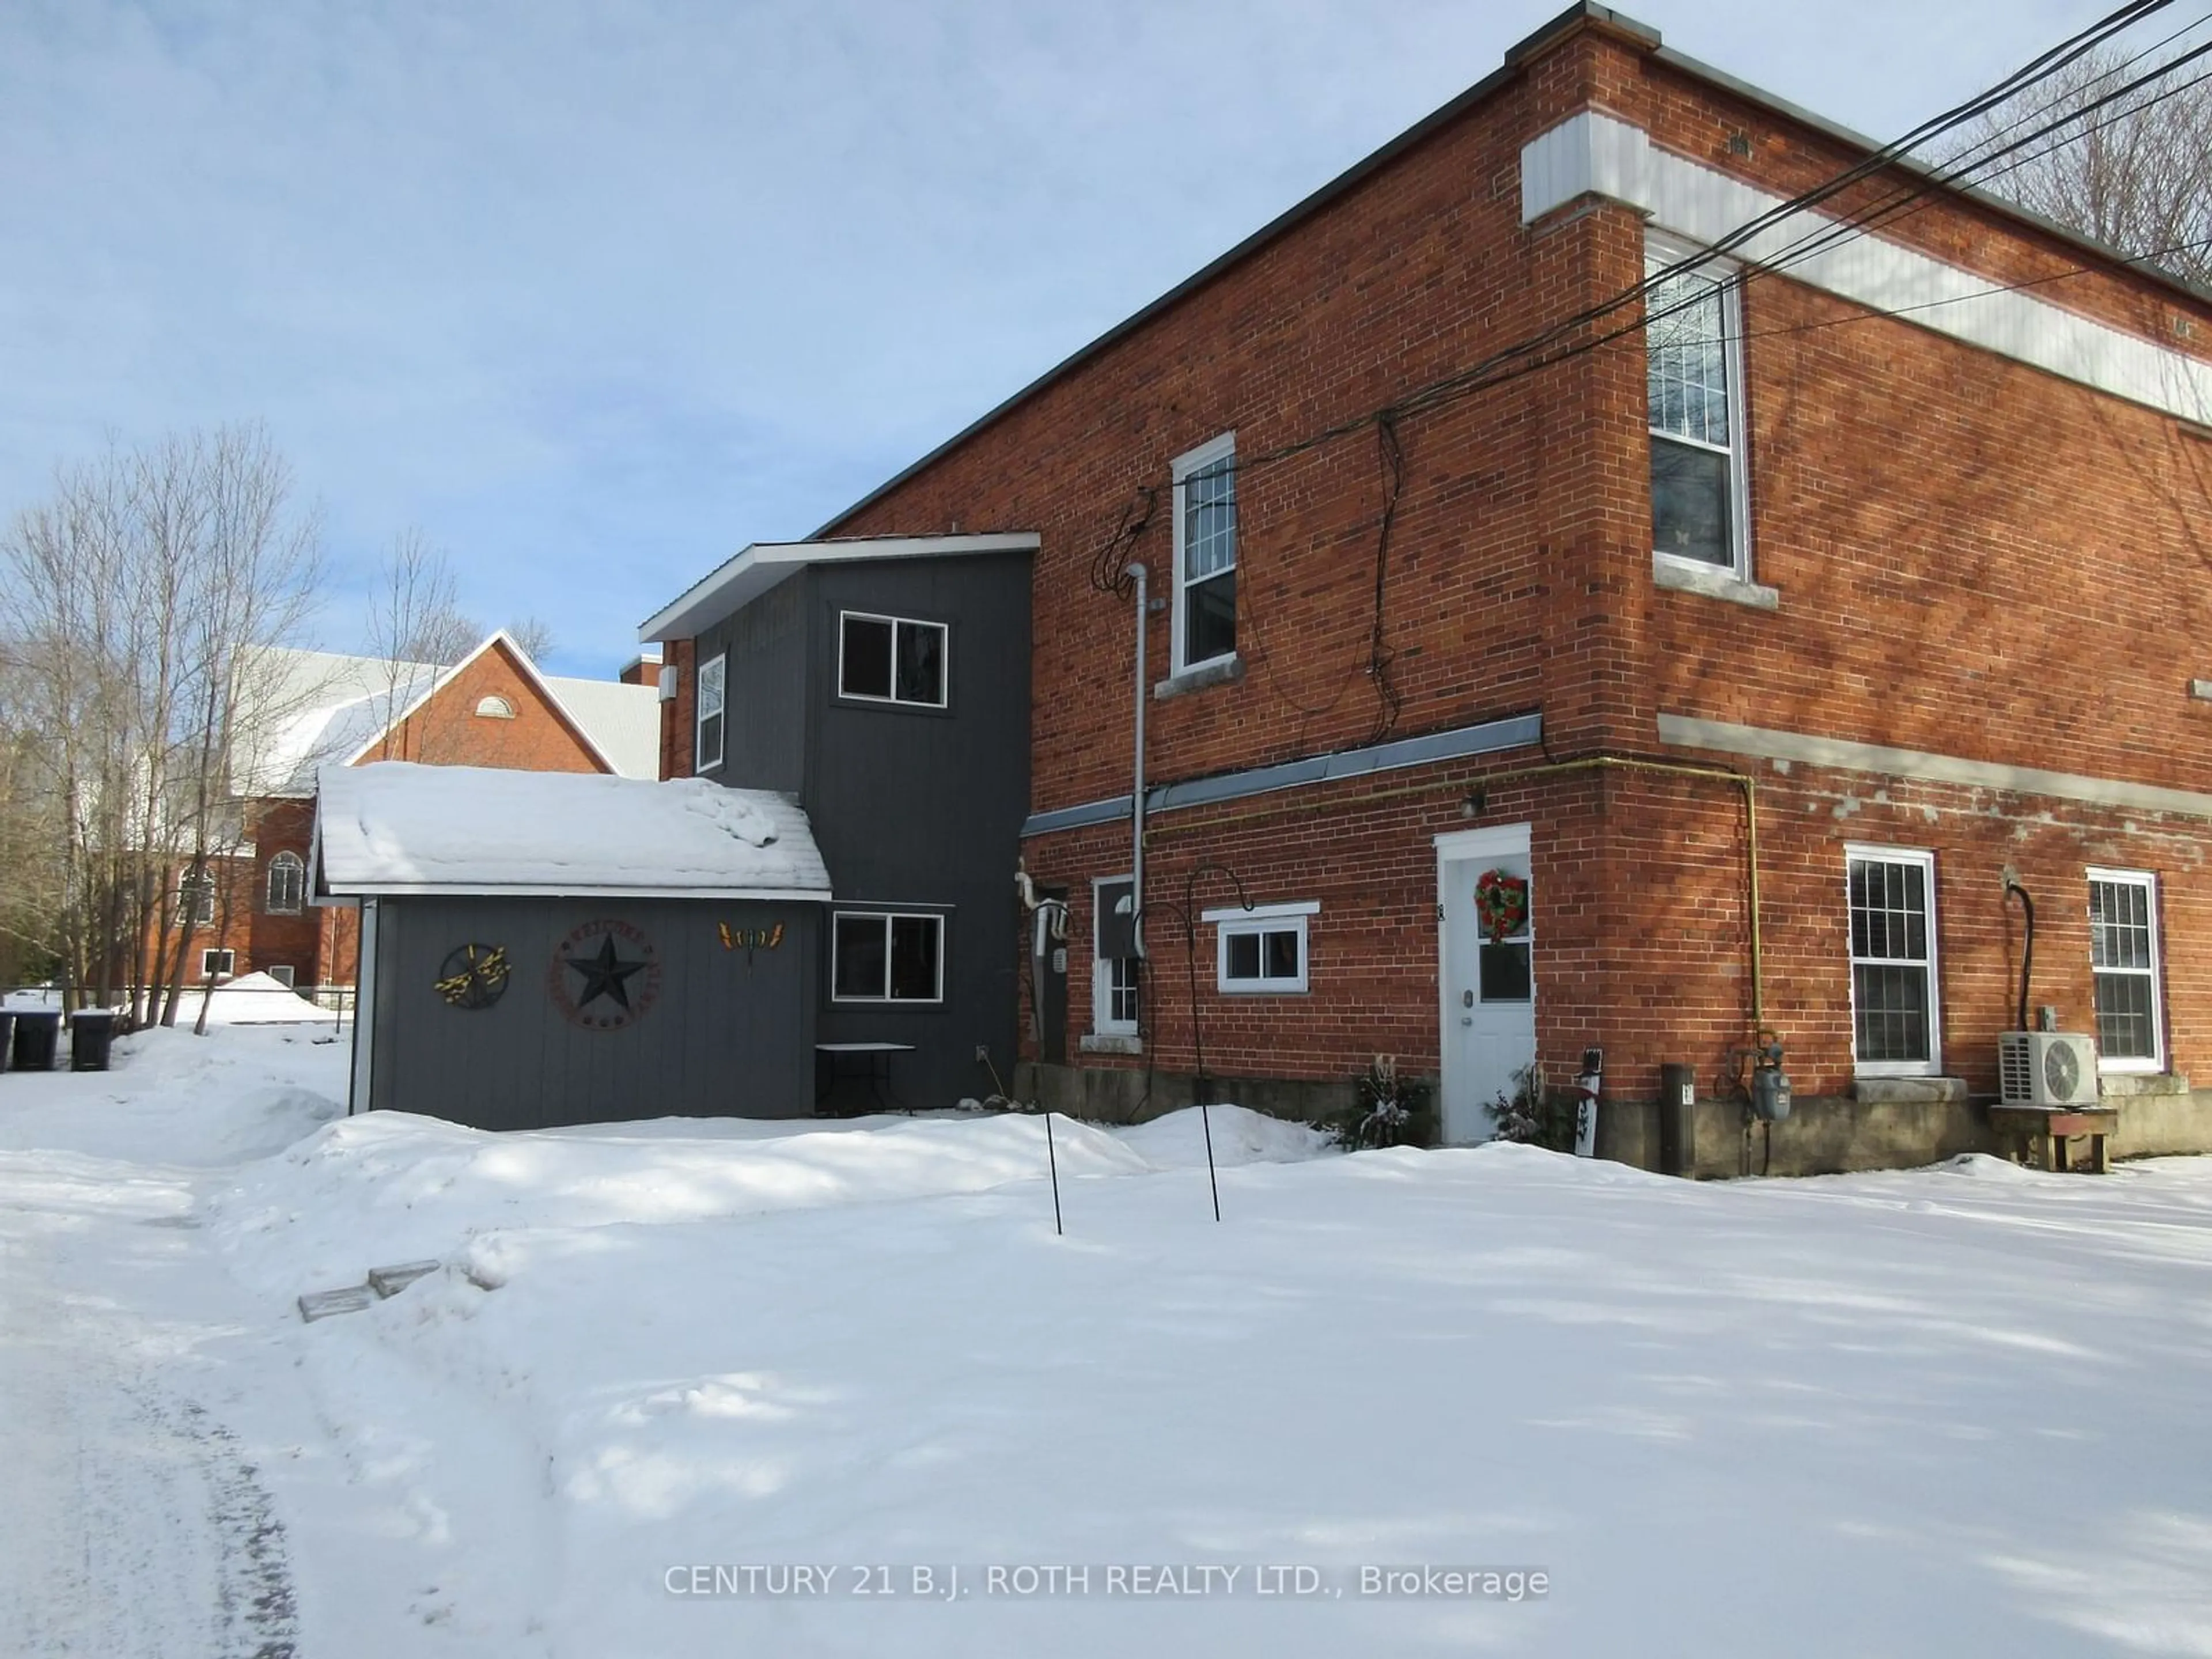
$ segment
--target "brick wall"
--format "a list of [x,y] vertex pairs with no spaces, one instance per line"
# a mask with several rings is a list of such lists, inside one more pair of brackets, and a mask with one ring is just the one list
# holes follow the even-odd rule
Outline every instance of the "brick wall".
[[[367,759],[391,759],[443,765],[464,765],[538,771],[593,772],[602,770],[581,733],[538,691],[503,644],[495,644],[467,662],[417,710],[407,717]],[[479,714],[478,707],[487,697],[501,699],[514,712],[511,718]]]
[[[2212,705],[2188,697],[2190,678],[2211,676],[2212,438],[2200,430],[1771,275],[1753,279],[1744,298],[1754,575],[1782,595],[1770,613],[1653,584],[1643,349],[1635,336],[1397,424],[1405,464],[1381,613],[1398,708],[1387,723],[1368,666],[1383,468],[1371,428],[1279,461],[1259,458],[1378,407],[1634,283],[1644,274],[1644,223],[1629,209],[1586,201],[1523,228],[1517,191],[1521,145],[1580,108],[1601,107],[1645,127],[1663,147],[1788,195],[1858,159],[1833,139],[1657,60],[1623,34],[1583,26],[1552,42],[1494,94],[833,527],[836,534],[1036,529],[1033,804],[1042,811],[1115,794],[1128,781],[1133,607],[1091,587],[1090,565],[1142,485],[1163,497],[1131,551],[1169,593],[1170,460],[1225,429],[1237,433],[1240,679],[1152,705],[1148,769],[1160,783],[1542,708],[1552,754],[1657,753],[1656,715],[1679,714],[2201,791],[2212,789]],[[1849,774],[1759,767],[1766,1018],[1786,1038],[1802,1089],[1841,1089],[1850,1076],[1842,843],[1875,841],[1936,852],[1946,1067],[1990,1087],[1994,1033],[2010,1025],[2018,925],[1996,879],[2009,861],[2045,903],[2034,999],[2089,1024],[2083,865],[2154,869],[2163,880],[2175,1067],[2185,1068],[2212,1026],[2207,965],[2181,944],[2211,901],[2197,821]],[[1370,785],[1304,791],[1260,810],[1162,815],[1152,846],[1148,1065],[1188,1068],[1191,1006],[1176,902],[1183,872],[1212,859],[1237,868],[1255,899],[1318,899],[1309,998],[1214,997],[1205,929],[1197,975],[1209,1070],[1302,1078],[1348,1075],[1378,1050],[1433,1069],[1437,1035],[1433,835],[1460,827],[1464,766]],[[1556,1069],[1593,1041],[1629,1072],[1687,1059],[1711,1086],[1751,1023],[1742,797],[1728,784],[1610,774],[1493,791],[1481,822],[1532,821],[1540,920],[1539,1046]],[[1883,234],[2065,307],[2204,356],[2212,310],[2118,269],[2080,273],[2081,250],[1972,203],[1945,198],[1897,217]],[[1071,891],[1072,1024],[1087,1030],[1090,878],[1127,871],[1127,830],[1119,826],[1032,842],[1030,870]],[[669,708],[669,770],[688,771],[689,706]],[[1149,619],[1151,661],[1166,672],[1170,621]]]

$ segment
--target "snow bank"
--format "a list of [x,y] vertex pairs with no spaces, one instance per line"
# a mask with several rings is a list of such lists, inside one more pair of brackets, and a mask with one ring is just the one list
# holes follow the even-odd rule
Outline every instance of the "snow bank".
[[343,1113],[349,1042],[298,1027],[255,1030],[232,1026],[197,1037],[187,1030],[154,1029],[116,1040],[110,1073],[0,1073],[0,1151],[55,1151],[157,1164],[214,1168],[266,1158],[289,1147]]
[[198,1021],[203,997],[206,998],[209,1025],[318,1024],[335,1029],[337,1018],[265,973],[257,971],[222,981],[211,994],[189,988],[179,1001],[178,1024],[188,1026]]
[[668,781],[385,762],[358,767],[328,767],[319,773],[317,832],[322,880],[333,894],[415,890],[687,891],[703,897],[756,891],[828,898],[830,882],[802,809],[773,792],[726,788],[697,777]]
[[[307,1286],[356,1281],[363,1269],[381,1261],[457,1255],[471,1238],[496,1231],[659,1225],[975,1193],[1048,1177],[1048,1148],[1041,1116],[878,1118],[844,1122],[683,1120],[498,1134],[407,1114],[381,1111],[336,1121],[276,1158],[247,1172],[215,1206],[215,1234],[235,1252],[239,1271],[287,1297]],[[1063,1182],[1188,1168],[1204,1164],[1198,1112],[1189,1109],[1135,1128],[1105,1129],[1054,1116],[1052,1153]],[[1223,1166],[1312,1158],[1328,1150],[1324,1136],[1235,1106],[1212,1108],[1216,1161]],[[363,1259],[373,1239],[378,1262]]]

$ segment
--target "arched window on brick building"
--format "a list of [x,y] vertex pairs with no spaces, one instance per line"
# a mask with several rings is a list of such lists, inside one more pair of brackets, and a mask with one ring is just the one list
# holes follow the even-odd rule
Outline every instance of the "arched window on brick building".
[[304,896],[304,863],[298,854],[288,850],[276,854],[269,863],[265,908],[271,914],[299,914],[302,908]]

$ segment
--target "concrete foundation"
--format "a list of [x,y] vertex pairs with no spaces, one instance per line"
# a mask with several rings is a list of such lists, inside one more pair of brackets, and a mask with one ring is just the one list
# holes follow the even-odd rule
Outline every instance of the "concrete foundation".
[[[1799,1096],[1787,1121],[1747,1125],[1741,1099],[1697,1101],[1692,1111],[1692,1177],[1716,1180],[1748,1175],[1806,1176],[1925,1166],[1968,1152],[2008,1157],[2011,1151],[1990,1127],[1987,1101],[1972,1099],[1959,1079],[1930,1078],[1862,1085],[1856,1097]],[[1197,1103],[1194,1078],[1183,1073],[1024,1062],[1017,1067],[1013,1085],[1020,1097],[1079,1120],[1109,1123],[1139,1122]],[[2114,1158],[2212,1152],[2212,1090],[2191,1091],[2185,1078],[2106,1079],[2102,1103],[2120,1109],[2119,1128],[2108,1150]],[[1214,1078],[1210,1097],[1294,1121],[1316,1121],[1353,1105],[1354,1083]],[[1659,1169],[1658,1102],[1608,1097],[1601,1103],[1597,1156],[1646,1170]]]

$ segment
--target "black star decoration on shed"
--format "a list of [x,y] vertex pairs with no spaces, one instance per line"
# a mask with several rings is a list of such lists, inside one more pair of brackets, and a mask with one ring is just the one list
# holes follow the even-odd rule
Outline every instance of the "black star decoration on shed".
[[631,1007],[626,981],[648,965],[645,960],[625,961],[618,958],[613,937],[604,936],[598,952],[587,957],[565,957],[564,963],[584,976],[585,983],[581,994],[575,1000],[580,1010],[605,995],[628,1012]]

